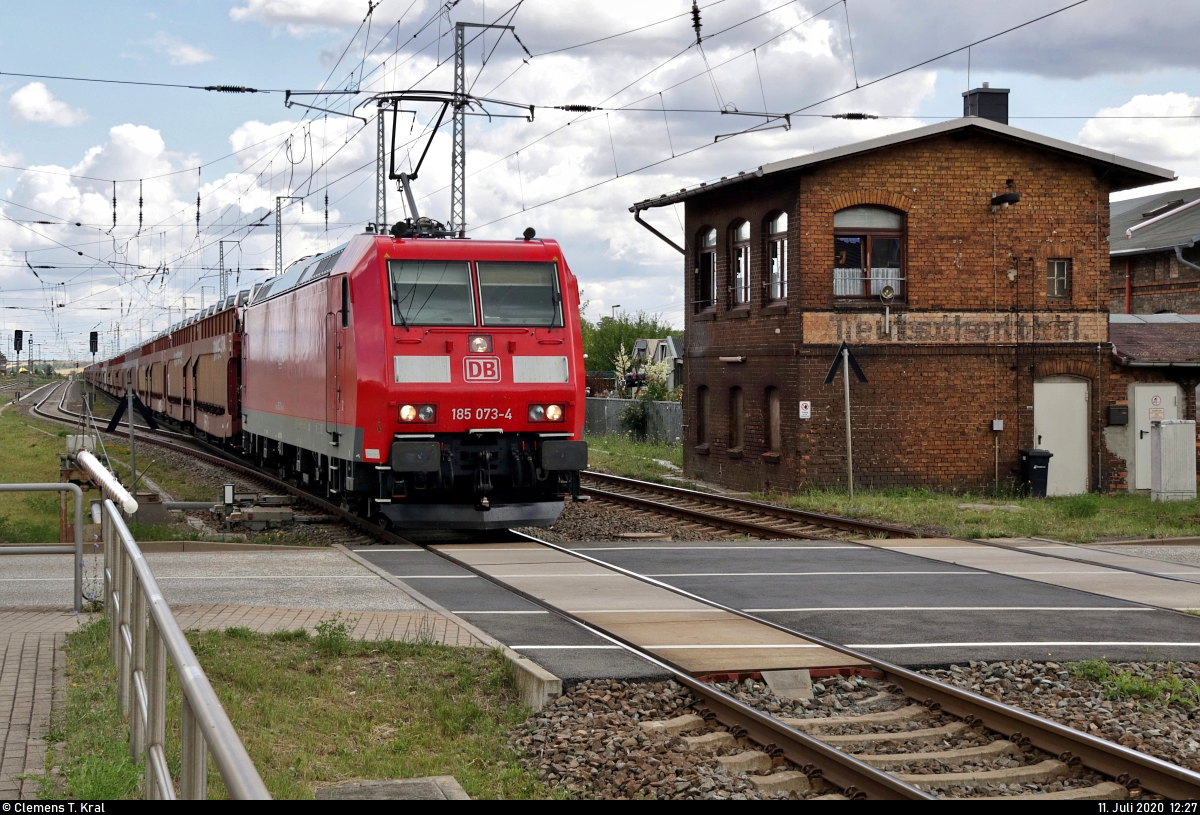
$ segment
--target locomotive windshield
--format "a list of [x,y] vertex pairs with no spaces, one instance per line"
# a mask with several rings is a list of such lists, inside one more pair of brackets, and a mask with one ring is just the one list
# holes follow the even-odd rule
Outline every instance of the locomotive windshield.
[[475,317],[469,264],[463,261],[409,260],[388,260],[391,289],[393,325],[475,325]]
[[484,326],[558,327],[562,325],[561,300],[559,293],[557,267],[556,263],[522,262],[477,262]]

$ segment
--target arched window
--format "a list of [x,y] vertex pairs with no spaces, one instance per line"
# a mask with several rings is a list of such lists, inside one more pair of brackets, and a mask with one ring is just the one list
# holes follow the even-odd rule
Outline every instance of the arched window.
[[744,444],[744,393],[742,387],[734,387],[730,389],[729,410],[729,450],[741,450]]
[[786,213],[781,212],[768,219],[766,226],[767,240],[767,254],[769,262],[768,300],[775,301],[786,299],[788,291],[787,264],[788,241],[787,237],[788,217]]
[[696,445],[706,445],[709,441],[708,434],[710,425],[709,388],[702,385],[697,390],[696,423]]
[[889,286],[893,297],[903,299],[905,295],[905,246],[904,219],[901,213],[877,207],[861,206],[840,210],[834,214],[834,294],[838,297],[873,297],[885,295]]
[[698,242],[699,249],[696,273],[696,290],[695,308],[696,312],[714,308],[716,304],[717,283],[716,278],[717,272],[716,255],[717,231],[713,228],[705,228],[700,231]]
[[750,301],[750,264],[751,260],[750,245],[750,223],[744,220],[734,226],[732,233],[732,249],[731,266],[733,277],[733,300],[735,305],[747,305]]
[[766,446],[768,452],[778,454],[781,449],[781,412],[779,392],[776,387],[768,387],[765,392],[766,434]]

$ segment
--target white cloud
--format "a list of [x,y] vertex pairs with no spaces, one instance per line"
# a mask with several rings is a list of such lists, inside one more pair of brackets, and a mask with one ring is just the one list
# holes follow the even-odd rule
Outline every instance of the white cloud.
[[183,66],[204,63],[215,58],[201,48],[185,43],[163,31],[158,31],[155,36],[145,43],[157,53],[167,55],[172,65]]
[[[322,29],[355,26],[362,21],[366,11],[366,3],[349,2],[345,0],[245,0],[245,5],[231,8],[229,14],[233,21],[254,21],[273,26],[284,25],[294,36],[303,36]],[[428,4],[428,0],[419,0],[409,14],[415,18]],[[381,12],[377,11],[377,19],[384,19],[392,9],[384,8]]]
[[1119,197],[1134,197],[1164,191],[1200,186],[1200,118],[1152,118],[1173,116],[1177,117],[1200,116],[1200,98],[1181,92],[1149,95],[1137,95],[1120,107],[1101,109],[1095,118],[1088,120],[1080,131],[1078,139],[1081,144],[1115,154],[1174,170],[1180,178],[1175,182],[1131,191]]
[[67,128],[81,123],[89,117],[81,110],[72,108],[55,97],[42,82],[31,82],[14,92],[9,101],[9,110],[18,121],[56,124]]

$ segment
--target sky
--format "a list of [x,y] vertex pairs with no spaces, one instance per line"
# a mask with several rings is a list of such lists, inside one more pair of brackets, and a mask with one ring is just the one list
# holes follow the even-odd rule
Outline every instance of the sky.
[[[231,293],[272,275],[276,200],[283,195],[282,263],[336,247],[375,219],[374,183],[377,125],[372,95],[393,90],[453,90],[453,23],[512,25],[512,31],[467,29],[466,82],[473,95],[535,108],[530,122],[521,109],[485,102],[466,120],[468,236],[511,240],[529,227],[558,240],[584,291],[591,320],[618,310],[653,312],[681,327],[685,294],[680,256],[632,220],[631,203],[773,161],[959,117],[963,91],[983,83],[1010,90],[1010,125],[1174,170],[1178,182],[1127,192],[1126,197],[1200,185],[1200,4],[1186,0],[1015,0],[988,4],[956,0],[700,0],[700,44],[688,0],[584,2],[580,0],[383,0],[370,9],[366,0],[177,0],[173,2],[57,3],[49,16],[44,5],[0,1],[0,342],[11,359],[13,328],[32,333],[39,358],[87,359],[87,333],[96,330],[105,354],[147,338],[217,299],[222,249]],[[397,165],[410,170],[434,135],[414,188],[421,215],[449,219],[450,119],[434,134],[437,104],[405,104],[395,127]],[[682,243],[682,208],[653,209],[647,219]],[[388,220],[406,216],[395,186],[388,188]],[[285,106],[285,90],[326,92],[292,98],[326,111]],[[257,94],[204,91],[213,84],[256,88]],[[862,122],[829,117],[849,111],[879,116]],[[555,109],[572,104],[602,108],[588,112]],[[745,114],[792,113],[790,121]]]

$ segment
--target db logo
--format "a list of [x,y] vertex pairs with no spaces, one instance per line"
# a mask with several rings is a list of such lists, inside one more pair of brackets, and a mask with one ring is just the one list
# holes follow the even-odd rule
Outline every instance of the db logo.
[[500,366],[500,361],[498,357],[469,357],[464,359],[464,377],[465,381],[497,382],[501,381]]

